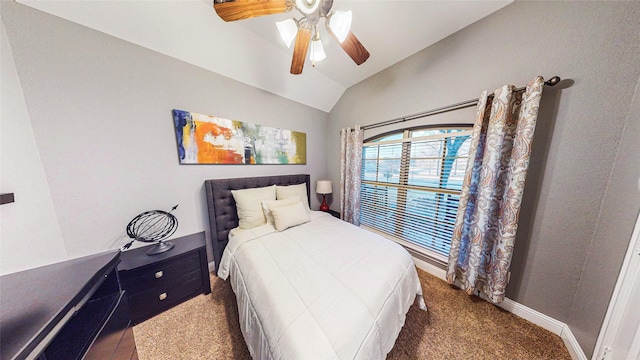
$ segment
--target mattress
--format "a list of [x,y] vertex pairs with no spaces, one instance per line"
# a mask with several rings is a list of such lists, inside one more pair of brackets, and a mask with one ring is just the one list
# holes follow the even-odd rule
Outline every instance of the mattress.
[[230,282],[237,298],[241,330],[253,359],[383,359],[392,348],[405,321],[406,313],[418,296],[418,305],[425,310],[421,287],[412,258],[401,246],[378,235],[337,219],[326,213],[311,211],[310,222],[278,232],[269,224],[247,230],[233,229],[219,267],[218,276]]

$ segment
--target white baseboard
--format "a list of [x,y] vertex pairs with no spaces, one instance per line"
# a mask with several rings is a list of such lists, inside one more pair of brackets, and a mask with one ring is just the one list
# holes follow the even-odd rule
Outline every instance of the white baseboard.
[[[573,360],[587,360],[587,358],[568,326],[564,323],[537,311],[507,298],[500,304],[496,305],[513,314],[537,325],[561,337]],[[412,257],[417,267],[436,277],[446,281],[446,271],[425,261]],[[486,300],[488,298],[481,296]]]
[[214,272],[215,270],[215,261],[214,263],[213,261],[208,263],[208,268],[209,272]]
[[588,360],[584,352],[580,346],[577,340],[572,333],[569,327],[565,324],[560,335],[571,356],[575,360]]
[[568,327],[564,323],[537,311],[512,300],[506,297],[501,304],[496,305],[518,316],[543,328],[555,334],[560,336],[564,328]]
[[446,281],[446,270],[431,264],[423,260],[413,257],[414,262],[417,267],[434,276],[435,276],[440,279]]

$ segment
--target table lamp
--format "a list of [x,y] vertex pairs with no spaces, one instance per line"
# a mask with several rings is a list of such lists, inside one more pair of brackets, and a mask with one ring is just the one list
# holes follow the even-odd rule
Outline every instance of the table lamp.
[[316,192],[323,195],[323,201],[319,209],[321,211],[325,211],[325,212],[329,211],[329,206],[326,201],[326,194],[331,194],[332,192],[332,185],[330,180],[318,180],[317,183],[316,188]]

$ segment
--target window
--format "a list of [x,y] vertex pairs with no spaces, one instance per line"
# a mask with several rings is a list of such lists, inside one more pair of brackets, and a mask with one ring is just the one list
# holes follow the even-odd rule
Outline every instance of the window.
[[463,179],[467,164],[471,134],[471,127],[463,127],[457,126],[407,130],[384,135],[367,141],[363,146],[361,198],[361,224],[365,227],[381,233],[411,248],[435,259],[446,262],[448,255]]

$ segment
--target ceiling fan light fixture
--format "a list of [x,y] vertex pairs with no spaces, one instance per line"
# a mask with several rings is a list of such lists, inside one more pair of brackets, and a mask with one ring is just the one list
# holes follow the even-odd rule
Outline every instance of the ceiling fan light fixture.
[[315,67],[315,61],[320,61],[326,58],[326,54],[325,54],[321,40],[320,40],[318,36],[317,38],[312,40],[311,43],[311,50],[309,58],[312,62]]
[[287,19],[287,20],[276,22],[277,27],[281,37],[284,42],[289,49],[293,41],[296,37],[298,30],[298,26],[295,20],[291,19]]
[[305,15],[310,15],[314,13],[318,9],[321,2],[320,0],[295,0],[295,6],[299,11]]
[[214,10],[223,21],[234,21],[263,16],[291,12],[294,8],[303,16],[298,19],[294,18],[276,22],[279,34],[288,48],[293,48],[290,73],[295,75],[301,74],[307,57],[307,53],[310,53],[308,58],[314,67],[316,61],[320,61],[326,58],[326,54],[316,28],[322,21],[329,35],[337,41],[342,49],[357,65],[361,65],[369,58],[370,54],[351,30],[352,16],[352,11],[331,11],[334,0],[214,0]]
[[340,43],[341,43],[345,40],[349,33],[352,20],[352,11],[336,11],[329,17],[329,26],[331,31],[337,38]]

